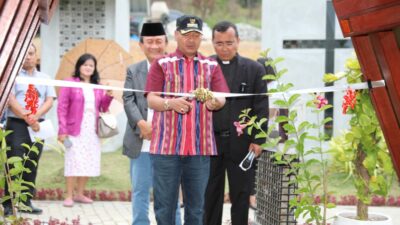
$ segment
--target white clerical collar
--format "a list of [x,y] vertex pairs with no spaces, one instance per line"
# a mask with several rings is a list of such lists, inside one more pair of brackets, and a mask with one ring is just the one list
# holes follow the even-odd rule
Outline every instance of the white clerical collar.
[[230,64],[230,61],[222,61],[221,60],[222,64],[228,65],[226,64]]

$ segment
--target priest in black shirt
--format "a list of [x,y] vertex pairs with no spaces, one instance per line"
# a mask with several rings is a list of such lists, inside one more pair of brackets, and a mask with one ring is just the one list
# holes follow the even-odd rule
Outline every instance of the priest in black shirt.
[[[239,166],[240,162],[245,158],[249,151],[254,151],[257,157],[262,152],[261,144],[265,143],[265,138],[255,139],[256,130],[249,136],[246,131],[239,137],[233,122],[238,121],[242,110],[251,108],[250,115],[256,115],[259,119],[268,117],[268,97],[265,95],[243,97],[227,98],[225,106],[220,110],[213,113],[214,129],[218,152],[218,156],[211,157],[211,161],[210,176],[206,192],[204,219],[204,225],[221,225],[222,221],[222,217],[225,183],[225,174],[227,170],[230,200],[232,204],[231,211],[231,215],[232,225],[248,225],[249,201],[251,190],[252,177],[255,172],[253,167],[244,172]],[[238,54],[239,36],[236,26],[230,22],[224,21],[215,25],[213,29],[212,39],[214,48],[217,54],[216,59],[221,67],[226,80],[232,93],[267,93],[267,82],[261,79],[265,74],[265,69],[261,64],[253,60],[243,57]]]

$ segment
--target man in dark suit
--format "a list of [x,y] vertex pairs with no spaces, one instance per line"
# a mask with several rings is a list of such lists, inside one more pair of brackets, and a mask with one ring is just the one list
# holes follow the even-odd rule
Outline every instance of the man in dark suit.
[[[149,154],[150,141],[152,131],[151,122],[153,111],[148,108],[146,99],[143,93],[127,91],[123,93],[124,107],[128,120],[123,142],[123,154],[130,158],[130,170],[132,190],[132,208],[133,220],[132,225],[150,225],[149,214],[150,190],[152,186],[153,169],[151,165]],[[129,66],[124,87],[132,89],[144,90],[149,67],[153,60],[165,54],[167,43],[167,39],[162,23],[144,23],[142,29],[140,36],[140,41],[139,45],[147,59]],[[179,225],[181,224],[179,207],[176,213],[176,224]]]
[[[206,193],[204,221],[204,225],[220,225],[222,222],[222,214],[225,183],[225,171],[227,171],[229,186],[230,199],[232,204],[231,211],[231,215],[232,225],[248,225],[249,198],[251,190],[251,179],[254,174],[254,167],[244,172],[239,166],[240,162],[245,158],[249,151],[253,151],[258,156],[262,150],[260,145],[265,142],[265,139],[256,139],[254,130],[251,136],[245,132],[239,137],[233,122],[239,121],[239,116],[243,109],[251,108],[250,115],[256,115],[259,119],[268,117],[268,98],[265,94],[259,96],[227,98],[225,106],[213,115],[214,127],[218,152],[218,156],[211,157],[211,162],[210,175]],[[214,26],[213,31],[213,46],[217,54],[216,58],[222,70],[229,87],[232,93],[267,93],[267,82],[262,80],[265,70],[263,66],[257,62],[239,55],[237,51],[239,43],[239,38],[236,26],[232,22],[223,21]]]

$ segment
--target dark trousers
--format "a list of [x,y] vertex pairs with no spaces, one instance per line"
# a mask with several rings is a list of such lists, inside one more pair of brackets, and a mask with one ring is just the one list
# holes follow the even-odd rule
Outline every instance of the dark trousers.
[[[210,175],[205,197],[205,202],[204,225],[222,225],[223,202],[224,200],[225,178],[225,171],[227,172],[228,178],[230,200],[232,204],[231,211],[231,217],[232,225],[248,225],[249,203],[249,199],[251,188],[251,179],[254,174],[254,167],[246,171],[241,170],[238,162],[234,162],[228,154],[221,154],[220,156],[211,156]],[[229,137],[216,137],[217,148],[222,150],[230,147]]]
[[[20,119],[12,118],[8,118],[6,128],[6,130],[12,130],[13,132],[9,134],[6,138],[7,145],[11,148],[7,152],[7,158],[17,156],[22,158],[26,155],[31,159],[26,161],[24,166],[32,172],[23,172],[22,177],[23,180],[35,184],[39,159],[43,148],[42,144],[36,143],[32,143],[27,129],[28,125],[24,120]],[[32,147],[34,145],[38,148],[39,154],[34,153],[32,151],[27,155],[29,150],[20,145],[24,143]],[[29,185],[25,185],[29,188],[29,192],[33,197],[35,193],[35,189]],[[2,203],[4,207],[11,207],[11,200],[8,200]],[[5,184],[5,195],[9,195],[9,192],[7,182]],[[28,196],[26,203],[30,204],[30,198],[32,197]],[[36,165],[29,160],[35,161],[38,164]],[[12,168],[12,165],[9,165],[10,169]],[[12,179],[16,179],[13,176]]]

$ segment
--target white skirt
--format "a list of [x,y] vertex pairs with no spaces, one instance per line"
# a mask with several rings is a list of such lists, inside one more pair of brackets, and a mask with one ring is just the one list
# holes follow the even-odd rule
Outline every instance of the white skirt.
[[101,150],[100,141],[96,133],[95,122],[95,114],[92,110],[88,110],[83,113],[83,117],[80,134],[77,136],[68,136],[72,143],[72,147],[67,149],[65,153],[65,161],[64,176],[68,177],[71,176],[81,176],[90,177],[99,176],[100,174]]

